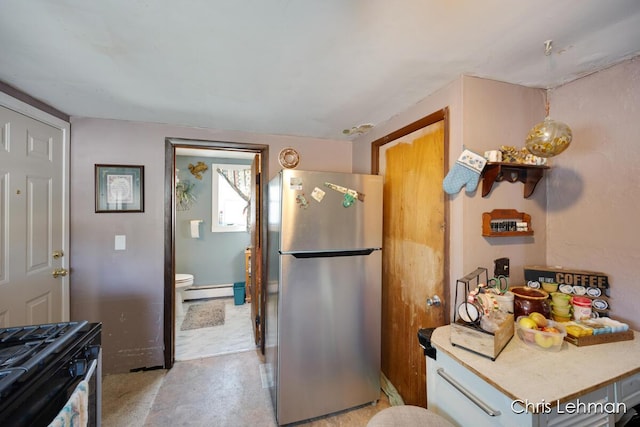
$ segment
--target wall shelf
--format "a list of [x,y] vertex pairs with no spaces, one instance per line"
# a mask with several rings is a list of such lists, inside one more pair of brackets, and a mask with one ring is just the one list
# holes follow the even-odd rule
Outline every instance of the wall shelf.
[[483,181],[482,188],[482,196],[485,197],[490,193],[495,182],[499,182],[505,180],[509,182],[522,182],[524,185],[524,198],[529,198],[533,193],[537,184],[544,174],[544,170],[549,168],[549,166],[539,165],[531,165],[514,163],[492,162],[487,162],[482,174]]
[[[532,236],[534,233],[531,227],[531,216],[527,214],[511,209],[497,209],[490,212],[483,213],[482,218],[482,236],[487,237],[503,237],[526,236]],[[491,225],[494,221],[494,225],[510,221],[527,223],[527,231],[517,231],[510,228],[503,231],[498,231]]]

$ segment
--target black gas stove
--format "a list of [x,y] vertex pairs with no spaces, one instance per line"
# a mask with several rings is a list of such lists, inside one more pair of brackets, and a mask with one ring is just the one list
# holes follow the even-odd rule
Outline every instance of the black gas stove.
[[86,380],[89,385],[89,425],[93,426],[100,425],[101,367],[101,324],[82,321],[0,328],[0,426],[47,426],[65,405],[80,382]]

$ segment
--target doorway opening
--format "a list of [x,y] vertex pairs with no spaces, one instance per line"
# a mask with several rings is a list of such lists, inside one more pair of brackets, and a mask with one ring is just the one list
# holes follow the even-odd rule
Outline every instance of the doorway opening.
[[[262,242],[266,240],[266,221],[261,220],[265,211],[266,188],[261,185],[261,176],[267,176],[268,145],[171,138],[167,138],[165,144],[165,205],[164,314],[165,368],[170,369],[176,360],[176,347],[181,339],[185,338],[180,347],[180,360],[186,360],[184,350],[188,340],[200,340],[192,346],[216,346],[216,340],[221,340],[218,346],[225,346],[220,329],[237,328],[238,316],[245,316],[252,333],[249,339],[264,351],[264,315],[265,297],[261,290],[263,267]],[[214,313],[219,317],[222,309],[223,324],[193,332],[183,322],[196,310]],[[233,184],[245,203],[246,225],[240,228],[237,219],[238,200],[225,200],[224,191],[218,200],[218,186]],[[175,287],[176,273],[189,282],[188,287]],[[247,165],[237,169],[245,169],[241,178],[231,164]],[[246,334],[244,344],[232,343],[227,352],[246,345]],[[240,184],[245,175],[247,183],[245,192]],[[246,304],[240,293],[241,289],[246,296]],[[203,357],[212,350],[203,349]],[[202,334],[208,329],[211,334]],[[193,354],[194,347],[187,352]],[[228,317],[225,325],[225,312]]]

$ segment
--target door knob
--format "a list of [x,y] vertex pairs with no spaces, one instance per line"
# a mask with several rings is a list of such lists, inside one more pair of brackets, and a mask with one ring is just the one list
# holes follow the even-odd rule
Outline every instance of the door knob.
[[52,257],[53,259],[57,259],[61,258],[64,254],[62,250],[57,250],[52,252]]
[[55,269],[52,273],[53,277],[56,278],[60,277],[61,276],[63,277],[67,275],[68,271],[66,269],[60,268],[59,269]]
[[440,306],[442,302],[439,296],[437,295],[432,296],[434,297],[427,298],[427,300],[426,302],[428,307],[435,306]]

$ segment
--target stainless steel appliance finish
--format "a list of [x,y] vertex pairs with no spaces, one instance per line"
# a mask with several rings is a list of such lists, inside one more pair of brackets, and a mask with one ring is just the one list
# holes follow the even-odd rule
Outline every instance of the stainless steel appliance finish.
[[278,424],[287,424],[332,413],[378,400],[380,393],[381,264],[382,230],[382,177],[378,176],[284,170],[269,183],[269,221],[266,347],[267,372],[271,375],[271,394]]

